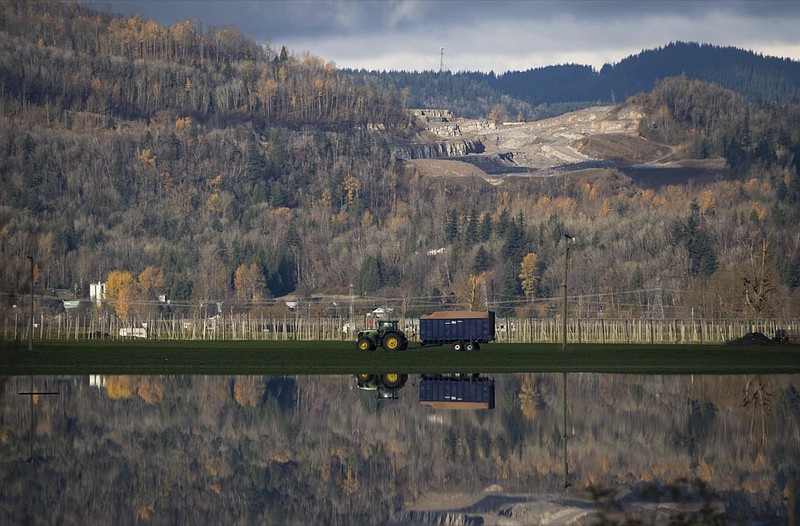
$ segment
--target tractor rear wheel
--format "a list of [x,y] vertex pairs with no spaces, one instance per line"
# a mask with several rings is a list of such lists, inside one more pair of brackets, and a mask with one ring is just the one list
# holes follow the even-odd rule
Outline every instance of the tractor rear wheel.
[[395,332],[390,332],[385,335],[382,341],[382,346],[385,350],[390,351],[400,350],[402,346],[402,342],[399,334]]
[[371,339],[366,337],[358,338],[357,345],[358,350],[363,351],[372,351],[376,349]]
[[382,376],[382,381],[385,387],[391,389],[399,387],[401,383],[401,376],[397,373],[388,373]]

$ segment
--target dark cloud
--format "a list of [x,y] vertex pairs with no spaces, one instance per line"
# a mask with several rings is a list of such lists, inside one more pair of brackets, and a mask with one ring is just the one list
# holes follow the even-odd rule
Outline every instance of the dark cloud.
[[440,47],[445,47],[445,66],[453,70],[479,69],[501,71],[572,62],[600,66],[606,62],[616,62],[630,54],[678,40],[730,45],[769,54],[800,59],[800,38],[797,29],[800,18],[800,1],[684,1],[566,0],[562,1],[344,0],[291,0],[285,1],[225,0],[114,0],[95,5],[126,15],[137,13],[165,25],[188,19],[214,26],[234,25],[258,40],[268,40],[275,46],[286,44],[296,53],[308,52],[345,67],[364,67],[370,69],[437,69]]

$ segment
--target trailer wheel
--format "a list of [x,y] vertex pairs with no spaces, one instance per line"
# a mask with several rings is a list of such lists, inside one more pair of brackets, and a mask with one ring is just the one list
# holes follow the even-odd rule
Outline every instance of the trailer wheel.
[[477,342],[475,342],[474,345],[474,349],[475,351],[479,351],[480,349],[480,344]]
[[376,349],[371,339],[366,337],[361,337],[357,342],[357,346],[358,350],[363,351],[372,351]]
[[476,350],[475,346],[476,344],[472,342],[467,342],[465,345],[465,350],[470,352]]
[[453,343],[452,347],[454,351],[458,351],[459,352],[464,350],[464,343],[460,341],[456,341],[458,342]]
[[382,341],[382,346],[385,350],[390,351],[400,350],[402,346],[401,337],[396,333],[392,332],[385,335]]

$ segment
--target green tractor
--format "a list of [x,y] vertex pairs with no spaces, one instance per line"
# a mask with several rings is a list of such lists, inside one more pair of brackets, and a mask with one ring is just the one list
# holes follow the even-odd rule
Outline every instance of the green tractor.
[[404,350],[408,347],[408,341],[404,333],[398,329],[398,322],[395,320],[391,321],[383,320],[379,320],[376,328],[357,332],[357,348],[362,351],[373,351],[379,346],[389,351]]

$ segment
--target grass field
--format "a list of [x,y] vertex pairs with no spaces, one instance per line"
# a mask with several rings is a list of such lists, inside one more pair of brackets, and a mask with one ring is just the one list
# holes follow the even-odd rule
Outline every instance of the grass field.
[[260,374],[273,375],[383,373],[387,372],[418,373],[603,372],[649,374],[800,374],[800,346],[622,345],[574,344],[564,353],[558,344],[486,344],[477,352],[455,352],[449,346],[429,347],[410,346],[406,351],[357,351],[353,343],[305,341],[278,342],[160,341],[35,342],[33,351],[28,351],[27,342],[0,342],[0,375],[165,374]]

